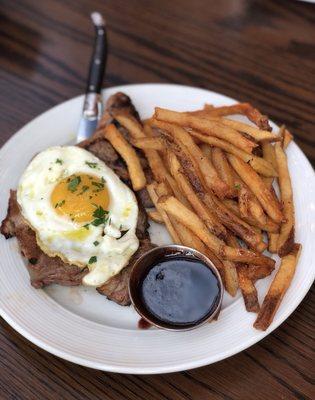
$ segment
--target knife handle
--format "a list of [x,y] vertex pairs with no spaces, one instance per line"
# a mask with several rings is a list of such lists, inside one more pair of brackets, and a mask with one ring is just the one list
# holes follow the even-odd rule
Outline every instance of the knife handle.
[[107,40],[106,24],[101,14],[97,12],[93,12],[91,16],[95,29],[95,39],[92,57],[90,63],[88,79],[86,93],[101,93],[102,84],[104,75],[107,58],[108,49]]

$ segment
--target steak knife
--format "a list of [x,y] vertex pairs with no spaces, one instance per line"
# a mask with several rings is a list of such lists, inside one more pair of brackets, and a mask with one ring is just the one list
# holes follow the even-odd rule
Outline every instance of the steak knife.
[[101,90],[105,69],[107,58],[108,49],[107,40],[106,24],[104,19],[101,14],[97,12],[92,12],[91,17],[95,30],[95,39],[93,51],[90,63],[89,72],[82,114],[77,135],[77,143],[90,137],[96,129],[99,120],[103,111],[103,107],[101,95]]

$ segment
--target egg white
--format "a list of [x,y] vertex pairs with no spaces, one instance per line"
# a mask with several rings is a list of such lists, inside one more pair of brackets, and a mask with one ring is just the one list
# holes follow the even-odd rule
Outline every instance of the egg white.
[[[23,216],[28,223],[35,232],[38,244],[43,251],[50,256],[59,256],[63,261],[82,267],[88,266],[89,272],[83,279],[83,284],[94,286],[100,286],[126,266],[130,258],[138,248],[139,242],[136,236],[136,229],[138,214],[137,202],[134,194],[105,163],[84,149],[74,146],[58,147],[49,148],[35,156],[24,172],[18,185],[17,198]],[[92,175],[105,179],[105,184],[109,194],[109,218],[106,225],[84,227],[82,223],[73,222],[70,218],[57,214],[50,200],[52,192],[59,181],[71,175],[80,173]],[[91,168],[86,162],[98,164],[95,168]],[[89,260],[95,256],[97,261],[89,265]],[[120,231],[128,231],[121,238]],[[61,159],[63,163],[56,163],[57,159]],[[100,243],[95,246],[96,241]]]

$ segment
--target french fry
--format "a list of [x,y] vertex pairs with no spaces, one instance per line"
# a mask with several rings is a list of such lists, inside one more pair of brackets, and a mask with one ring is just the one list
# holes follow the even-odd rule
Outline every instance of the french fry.
[[181,192],[185,194],[186,197],[195,211],[203,221],[211,233],[215,235],[224,237],[226,235],[226,231],[224,227],[220,222],[199,198],[193,189],[188,180],[182,172],[181,174],[181,166],[175,154],[170,152],[169,155],[170,171],[175,180],[180,188]]
[[[243,218],[243,220],[254,228],[259,228],[259,230],[264,230],[267,232],[272,232],[276,233],[279,229],[279,225],[277,224],[268,217],[267,218],[267,222],[263,225],[261,224],[250,216],[248,217]],[[235,201],[228,199],[224,199],[222,202],[231,212],[240,218],[241,217],[237,203]]]
[[281,264],[269,288],[268,292],[263,301],[260,311],[254,324],[255,329],[265,330],[269,327],[272,322],[276,312],[277,311],[286,292],[290,285],[292,280],[295,273],[296,266],[298,261],[301,249],[301,244],[295,244],[289,253],[281,259]]
[[162,217],[158,211],[156,210],[147,210],[147,214],[149,218],[150,219],[155,222],[160,224],[164,224],[164,221]]
[[[275,170],[277,170],[277,163],[275,153],[275,147],[269,143],[263,143],[262,145],[263,157],[272,164]],[[278,233],[273,233],[269,232],[268,235],[268,250],[272,253],[277,253],[277,249]],[[276,198],[276,196],[272,185],[273,181],[273,178],[264,178],[264,181],[267,187],[269,187],[272,192]],[[278,135],[281,137],[282,128],[280,128]]]
[[239,121],[232,120],[227,118],[217,117],[212,115],[215,109],[208,110],[201,110],[193,112],[187,113],[196,117],[208,119],[214,121],[221,123],[226,126],[230,127],[240,132],[246,133],[248,136],[252,137],[255,141],[268,142],[280,141],[282,139],[278,135],[274,134],[267,130],[260,129]]
[[[262,147],[263,157],[267,162],[271,163],[271,164],[275,170],[276,172],[277,170],[277,162],[276,162],[274,146],[272,144],[268,143],[262,143]],[[271,188],[273,180],[272,176],[271,178],[264,178],[264,180],[267,185],[267,186]]]
[[145,134],[141,125],[136,119],[128,115],[122,114],[115,114],[115,118],[119,123],[121,125],[128,130],[128,131],[133,139],[140,139],[145,137]]
[[174,217],[178,221],[184,225],[203,241],[209,248],[212,251],[219,257],[231,261],[246,263],[252,263],[256,265],[268,265],[273,266],[275,261],[270,258],[246,249],[236,249],[226,245],[224,242],[209,232],[207,228],[200,218],[193,212],[187,208],[174,197],[172,196],[166,196],[159,199],[159,207],[166,212]]
[[[166,173],[167,175],[167,171],[159,153],[155,150],[149,149],[145,149],[144,153],[147,159],[151,170],[153,174],[154,178],[157,182],[162,182],[165,178]],[[147,137],[150,138],[152,134],[150,126],[146,123],[144,126],[144,132]],[[144,139],[140,139],[138,140],[142,140]]]
[[239,103],[230,106],[216,107],[209,106],[206,104],[204,109],[209,113],[214,116],[223,116],[239,114],[244,115],[259,128],[267,131],[271,131],[271,128],[269,124],[268,117],[260,113],[259,110],[254,108],[251,104],[247,103]]
[[267,221],[267,217],[263,210],[263,209],[260,204],[256,197],[251,193],[251,195],[249,199],[249,206],[248,204],[249,210],[249,214],[262,225],[265,225]]
[[257,146],[257,144],[249,140],[236,130],[225,125],[217,121],[212,121],[204,118],[200,118],[187,114],[160,108],[156,107],[154,117],[158,120],[176,124],[185,127],[189,127],[197,130],[202,132],[207,135],[214,136],[227,141],[249,153]]
[[250,164],[255,171],[260,174],[267,177],[272,177],[277,176],[277,172],[274,169],[271,164],[262,158],[248,153],[243,150],[224,140],[222,140],[212,136],[207,136],[193,130],[188,132],[194,137],[205,143],[218,147],[224,150],[228,153],[232,154],[240,158],[245,162]]
[[175,229],[172,224],[168,215],[164,209],[163,209],[159,203],[159,198],[156,191],[157,187],[157,183],[152,183],[148,185],[147,186],[147,190],[152,201],[157,210],[163,219],[168,231],[170,234],[174,243],[180,244],[181,242],[179,237]]
[[191,208],[191,204],[190,203],[187,199],[182,192],[180,187],[174,178],[168,173],[165,176],[165,178],[171,188],[174,195],[178,200],[186,206],[186,207]]
[[104,137],[111,143],[115,150],[119,153],[126,163],[128,170],[133,189],[136,191],[140,190],[144,188],[146,184],[146,179],[139,159],[135,151],[131,145],[127,142],[117,128],[113,124],[109,124],[105,129],[104,133]]
[[254,284],[257,280],[262,279],[268,276],[273,272],[274,268],[275,267],[266,266],[262,266],[248,265],[247,268],[246,273],[248,278],[249,278]]
[[225,287],[228,293],[233,297],[236,295],[239,284],[238,283],[238,276],[235,263],[231,261],[225,260],[223,260],[223,264],[224,268],[223,270],[224,276],[224,281]]
[[159,128],[165,130],[170,133],[174,138],[176,142],[181,148],[186,150],[190,155],[201,174],[206,185],[209,189],[214,191],[220,198],[224,197],[230,192],[228,185],[220,179],[210,159],[204,155],[200,149],[195,143],[189,134],[184,129],[179,126],[172,124],[166,123],[162,121],[157,121],[153,124]]
[[214,166],[220,178],[229,186],[231,193],[234,197],[236,196],[235,183],[232,169],[228,162],[224,153],[221,149],[216,147],[212,148],[206,144],[201,145],[201,149],[206,156],[211,159]]
[[231,230],[234,234],[240,237],[248,246],[257,251],[261,252],[265,250],[266,246],[262,239],[262,235],[258,233],[248,224],[229,210],[226,206],[213,196],[208,193],[204,195],[204,201],[208,208],[214,210],[218,218],[222,223],[226,227]]
[[[251,266],[249,265],[237,263],[236,268],[238,279],[239,286],[241,290],[244,301],[245,307],[248,312],[259,312],[259,307],[258,296],[256,288],[252,280],[249,276],[249,269]],[[235,236],[230,234],[227,238],[227,242],[230,246],[235,248],[239,248],[240,246]],[[269,268],[265,266],[261,268]]]
[[278,254],[282,257],[290,252],[294,243],[294,208],[292,188],[290,176],[287,163],[287,159],[286,155],[284,151],[278,142],[275,146],[275,151],[278,168],[279,176],[279,184],[281,196],[281,200],[283,211],[285,221],[281,224],[280,229],[277,245]]
[[237,267],[238,278],[239,286],[241,290],[244,301],[245,307],[248,312],[253,312],[258,313],[260,308],[258,300],[258,296],[256,288],[252,280],[248,277],[247,270],[248,266],[240,264],[238,264]]
[[283,128],[281,133],[282,141],[282,146],[284,150],[286,150],[288,146],[293,139],[293,135],[286,129],[284,125],[280,128]]
[[137,148],[144,150],[154,150],[163,151],[165,148],[164,144],[163,144],[159,138],[153,137],[146,137],[148,138],[132,139],[131,141],[132,145]]
[[276,201],[269,188],[267,187],[262,179],[249,165],[239,158],[229,153],[228,159],[232,166],[244,182],[250,189],[253,192],[263,208],[266,212],[275,222],[280,223],[283,218],[278,202]]

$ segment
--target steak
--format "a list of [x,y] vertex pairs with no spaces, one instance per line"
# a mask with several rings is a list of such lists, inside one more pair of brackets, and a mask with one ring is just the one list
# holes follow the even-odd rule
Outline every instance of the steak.
[[22,255],[28,260],[28,267],[31,279],[31,283],[36,289],[54,283],[67,286],[71,286],[80,285],[84,276],[88,272],[88,268],[82,269],[74,265],[66,264],[58,257],[50,257],[43,252],[37,244],[35,232],[29,226],[22,215],[16,197],[16,191],[11,189],[7,216],[2,222],[0,230],[3,235],[7,238],[15,236],[17,237]]
[[[28,261],[28,267],[31,278],[31,283],[34,287],[39,288],[54,283],[69,286],[81,285],[82,279],[88,272],[87,268],[82,269],[77,266],[68,264],[58,257],[50,257],[43,252],[37,244],[35,232],[29,226],[21,214],[16,198],[16,191],[11,190],[7,215],[3,221],[0,228],[1,233],[7,238],[16,236],[20,246],[21,253]],[[140,122],[139,116],[129,97],[122,93],[117,93],[109,98],[106,109],[95,134],[90,138],[77,145],[84,148],[106,163],[127,185],[131,187],[127,168],[123,160],[108,141],[104,138],[103,131],[107,124],[113,122],[116,112],[122,112],[131,115]],[[113,277],[105,284],[98,288],[98,292],[121,305],[126,305],[130,304],[128,285],[131,268],[137,259],[145,252],[153,247],[148,234],[148,221],[145,207],[153,207],[146,190],[142,190],[136,193],[139,209],[136,234],[140,242],[139,247],[127,266],[118,274]],[[143,167],[149,182],[151,178],[150,173],[145,156],[140,152]],[[123,127],[119,128],[128,141],[128,134]]]

